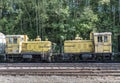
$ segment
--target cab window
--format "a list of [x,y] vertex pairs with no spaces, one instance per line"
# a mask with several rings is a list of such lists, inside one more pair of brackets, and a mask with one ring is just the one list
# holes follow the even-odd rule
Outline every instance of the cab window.
[[12,44],[13,42],[13,38],[9,38],[9,43]]
[[98,36],[98,42],[102,42],[102,36]]
[[14,44],[17,44],[17,38],[14,38],[13,41]]
[[106,36],[104,36],[104,42],[108,42],[108,37]]
[[17,44],[17,38],[11,38],[13,37],[9,38],[9,44]]

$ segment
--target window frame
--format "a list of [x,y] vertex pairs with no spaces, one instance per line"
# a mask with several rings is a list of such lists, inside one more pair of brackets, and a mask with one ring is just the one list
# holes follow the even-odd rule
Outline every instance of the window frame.
[[18,43],[18,39],[19,38],[15,37],[13,39],[13,44],[17,44]]
[[97,41],[100,43],[102,43],[103,42],[102,35],[100,35],[97,37]]
[[104,37],[104,42],[108,42],[108,36],[106,34]]
[[9,37],[8,40],[9,44],[13,44],[13,37]]

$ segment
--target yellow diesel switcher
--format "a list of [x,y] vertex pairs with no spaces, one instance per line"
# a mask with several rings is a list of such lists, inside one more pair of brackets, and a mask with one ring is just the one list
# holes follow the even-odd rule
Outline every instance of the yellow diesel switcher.
[[29,60],[38,61],[46,61],[50,62],[51,61],[52,51],[52,44],[51,42],[47,40],[45,41],[41,41],[40,37],[39,36],[33,41],[28,41],[28,39],[27,35],[6,35],[6,50],[5,48],[6,56],[6,60],[11,61],[19,61],[27,59]]
[[75,40],[65,40],[64,43],[64,55],[63,53],[64,59],[68,60],[67,59],[74,61],[77,60],[98,60],[96,61],[100,60],[98,61],[105,60],[111,60],[112,52],[112,46],[111,37],[112,33],[110,32],[105,32],[101,33],[90,33],[90,40],[84,40],[77,35],[75,38]]

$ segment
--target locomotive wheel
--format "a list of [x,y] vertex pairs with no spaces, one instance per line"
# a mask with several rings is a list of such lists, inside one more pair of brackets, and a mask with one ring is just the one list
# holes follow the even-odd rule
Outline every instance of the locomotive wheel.
[[97,62],[101,62],[102,61],[102,57],[97,57],[96,60]]

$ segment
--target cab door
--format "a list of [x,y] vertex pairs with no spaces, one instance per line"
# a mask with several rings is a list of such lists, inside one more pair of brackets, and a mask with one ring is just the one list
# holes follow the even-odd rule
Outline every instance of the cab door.
[[94,41],[95,53],[111,53],[112,52],[112,48],[111,37],[111,33],[95,33],[94,36]]
[[95,51],[95,53],[99,53],[103,52],[103,46],[104,48],[103,40],[103,36],[101,35],[95,35],[94,38]]
[[104,35],[103,38],[104,38],[103,42],[104,42],[103,52],[105,53],[109,53],[112,52],[112,46],[111,39],[111,35]]
[[103,36],[101,35],[99,36],[98,36],[97,49],[98,54],[99,53],[103,52],[104,47],[103,40]]

